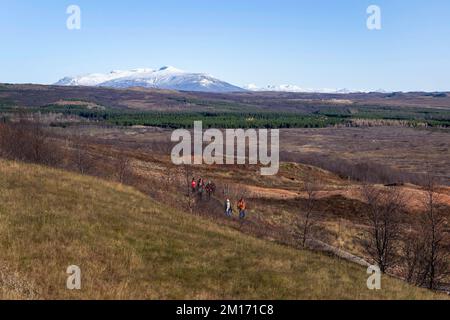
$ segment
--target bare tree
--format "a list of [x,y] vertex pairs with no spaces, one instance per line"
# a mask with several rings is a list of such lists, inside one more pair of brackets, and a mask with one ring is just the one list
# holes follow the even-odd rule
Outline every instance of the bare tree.
[[76,168],[79,172],[79,173],[84,174],[88,171],[91,165],[91,163],[88,152],[87,151],[87,146],[83,141],[83,137],[79,134],[76,135],[71,138],[72,142],[73,154],[73,161]]
[[125,155],[121,153],[116,157],[115,162],[115,167],[117,178],[120,183],[125,183],[129,176],[131,169],[131,165],[130,167],[131,160]]
[[184,165],[183,170],[184,168],[184,174],[186,186],[187,190],[186,188],[187,194],[186,192],[187,205],[188,209],[192,214],[193,210],[193,194],[191,188],[191,183],[193,175],[192,169],[191,166],[187,165]]
[[12,149],[12,136],[13,138],[12,128],[11,124],[5,122],[0,124],[0,156],[7,158],[13,158]]
[[164,174],[163,178],[162,176],[163,183],[166,187],[168,189],[173,187],[173,184],[175,180],[176,170],[172,167],[170,165],[166,167],[165,166]]
[[422,267],[420,272],[418,281],[420,285],[425,286],[430,289],[436,289],[441,281],[450,274],[449,255],[444,245],[444,240],[447,235],[445,230],[446,220],[443,211],[439,209],[438,204],[437,186],[434,177],[428,176],[426,186],[426,195],[424,199],[425,208],[425,212],[421,220],[420,237],[423,242],[423,256]]
[[36,122],[38,123],[33,123],[29,125],[30,135],[29,144],[30,160],[35,163],[45,163],[48,156],[46,153],[47,141],[48,138],[40,123]]
[[385,272],[394,265],[397,247],[397,242],[399,239],[399,215],[404,209],[404,201],[399,191],[395,187],[390,187],[386,190],[377,189],[375,186],[364,185],[362,191],[364,199],[367,205],[367,209],[365,213],[369,227],[368,236],[365,242],[366,251],[379,267],[382,272]]
[[43,126],[40,122],[40,118],[36,117],[31,120],[21,118],[19,122],[13,123],[4,123],[0,125],[0,154],[4,157],[10,159],[47,165],[57,165],[62,158],[59,146],[48,131]]
[[404,276],[407,282],[412,284],[419,285],[418,279],[420,274],[423,267],[424,255],[424,242],[420,235],[421,234],[417,231],[419,227],[415,224],[406,231],[402,237],[402,242],[401,251],[403,263],[404,271]]
[[306,197],[303,212],[299,213],[295,222],[294,236],[299,242],[304,249],[306,247],[306,243],[316,222],[316,217],[314,216],[314,212],[317,200],[317,195],[320,188],[319,184],[315,181],[308,177],[304,183],[304,190],[306,193]]

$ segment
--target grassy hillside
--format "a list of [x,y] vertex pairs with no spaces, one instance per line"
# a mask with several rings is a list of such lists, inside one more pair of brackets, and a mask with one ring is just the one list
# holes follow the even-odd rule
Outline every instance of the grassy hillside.
[[[230,299],[292,299],[358,298],[367,299],[434,299],[443,297],[390,278],[383,279],[383,289],[377,292],[367,290],[365,270],[355,265],[320,254],[298,251],[244,235],[232,230],[171,209],[164,205],[156,203],[134,189],[113,183],[52,169],[0,160],[0,298],[60,298],[64,299],[81,298],[157,299],[161,298]],[[70,291],[65,288],[67,267],[73,264],[80,266],[82,271],[82,291]]]

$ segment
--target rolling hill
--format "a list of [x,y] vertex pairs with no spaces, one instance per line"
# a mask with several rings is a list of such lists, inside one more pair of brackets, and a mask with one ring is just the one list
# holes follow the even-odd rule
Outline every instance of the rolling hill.
[[[382,281],[383,289],[375,292],[366,288],[367,275],[364,269],[356,265],[321,254],[296,250],[244,235],[227,227],[180,212],[153,200],[133,188],[94,178],[39,166],[0,160],[0,249],[2,253],[0,260],[0,298],[21,299],[200,299],[437,299],[446,297],[405,284],[401,281],[386,277]],[[67,266],[76,264],[82,269],[82,291],[66,290]]]

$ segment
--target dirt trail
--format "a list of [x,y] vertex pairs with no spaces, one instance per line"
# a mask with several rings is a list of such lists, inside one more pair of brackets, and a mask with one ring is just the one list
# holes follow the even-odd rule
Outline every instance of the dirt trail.
[[330,245],[322,241],[315,239],[310,239],[307,243],[310,249],[314,250],[319,251],[330,253],[345,260],[355,263],[362,266],[367,267],[371,264],[364,259],[353,254],[349,252]]

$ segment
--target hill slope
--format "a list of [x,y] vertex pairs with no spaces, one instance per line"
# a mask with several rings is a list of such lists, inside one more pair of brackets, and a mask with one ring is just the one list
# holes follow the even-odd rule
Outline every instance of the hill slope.
[[[383,278],[383,290],[376,292],[367,290],[365,270],[355,265],[323,255],[295,250],[243,235],[236,231],[173,210],[154,202],[132,188],[109,182],[52,169],[0,160],[0,283],[0,298],[32,298],[61,299],[84,298],[153,299],[177,298],[304,299],[344,298],[349,299],[414,299],[421,298],[430,299],[443,297],[389,278]],[[66,289],[66,268],[74,264],[80,266],[82,271],[82,291],[70,291]]]

